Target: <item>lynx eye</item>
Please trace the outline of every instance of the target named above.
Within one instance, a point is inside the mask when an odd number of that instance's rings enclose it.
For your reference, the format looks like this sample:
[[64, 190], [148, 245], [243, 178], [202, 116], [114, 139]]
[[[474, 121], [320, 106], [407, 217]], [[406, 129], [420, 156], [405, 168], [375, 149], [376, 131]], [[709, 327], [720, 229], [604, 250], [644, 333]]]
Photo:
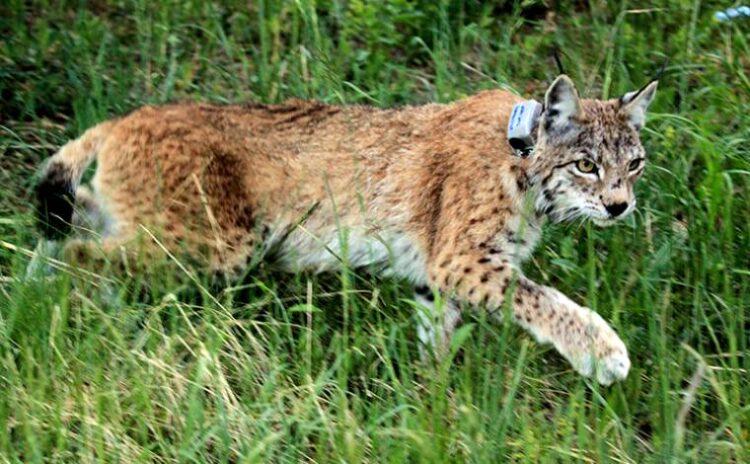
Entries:
[[585, 173], [596, 173], [596, 165], [591, 160], [587, 159], [582, 159], [576, 162], [576, 167], [580, 172]]
[[631, 172], [636, 170], [642, 165], [643, 159], [641, 158], [637, 158], [639, 159], [635, 159], [630, 162], [628, 167]]

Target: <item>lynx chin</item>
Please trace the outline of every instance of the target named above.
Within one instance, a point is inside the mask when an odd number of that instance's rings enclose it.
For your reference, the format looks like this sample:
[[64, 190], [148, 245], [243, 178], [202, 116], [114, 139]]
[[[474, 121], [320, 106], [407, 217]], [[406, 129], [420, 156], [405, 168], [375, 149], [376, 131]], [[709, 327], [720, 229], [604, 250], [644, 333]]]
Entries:
[[[539, 341], [552, 344], [582, 375], [595, 377], [603, 385], [626, 377], [630, 366], [627, 349], [613, 329], [596, 312], [575, 303], [560, 292], [524, 277], [521, 266], [533, 251], [545, 222], [588, 218], [605, 226], [630, 214], [636, 205], [632, 187], [645, 168], [645, 153], [638, 136], [658, 82], [613, 100], [580, 99], [572, 81], [562, 74], [546, 90], [543, 112], [535, 129], [535, 153], [526, 160], [513, 155], [505, 133], [511, 108], [523, 99], [506, 91], [486, 91], [453, 103], [386, 109], [358, 106], [338, 106], [295, 100], [277, 105], [218, 105], [195, 103], [143, 107], [127, 115], [97, 125], [64, 146], [45, 164], [37, 191], [39, 223], [46, 240], [60, 241], [71, 233], [78, 236], [64, 243], [63, 257], [78, 266], [163, 253], [154, 241], [175, 252], [186, 253], [210, 270], [229, 276], [241, 274], [250, 257], [260, 253], [283, 270], [323, 272], [345, 265], [375, 269], [410, 281], [415, 289], [420, 347], [443, 354], [465, 307], [487, 312], [498, 318], [508, 314]], [[90, 189], [79, 185], [85, 169], [95, 159], [97, 165]]]

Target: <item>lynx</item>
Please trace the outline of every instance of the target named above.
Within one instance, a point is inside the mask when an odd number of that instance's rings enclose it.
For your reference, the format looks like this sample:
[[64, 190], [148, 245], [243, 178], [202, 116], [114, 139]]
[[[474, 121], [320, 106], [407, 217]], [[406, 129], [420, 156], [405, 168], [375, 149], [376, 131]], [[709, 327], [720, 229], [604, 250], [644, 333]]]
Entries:
[[[636, 203], [632, 187], [645, 168], [645, 153], [639, 138], [647, 107], [655, 96], [657, 82], [613, 100], [580, 99], [572, 80], [561, 74], [547, 90], [535, 135], [534, 154], [526, 159], [514, 155], [505, 135], [509, 114], [521, 97], [503, 90], [485, 91], [453, 103], [382, 109], [365, 106], [339, 106], [295, 100], [280, 104], [217, 105], [198, 103], [145, 106], [125, 116], [99, 124], [67, 144], [45, 164], [37, 191], [40, 226], [47, 239], [61, 241], [83, 217], [97, 220], [98, 240], [77, 239], [66, 242], [64, 256], [74, 261], [93, 253], [122, 257], [135, 248], [156, 250], [153, 240], [135, 240], [146, 231], [167, 248], [186, 251], [210, 269], [230, 276], [240, 273], [250, 257], [265, 252], [281, 270], [327, 272], [344, 266], [372, 268], [408, 281], [415, 287], [415, 297], [428, 311], [418, 311], [420, 341], [438, 354], [444, 352], [465, 308], [482, 308], [498, 319], [508, 315], [541, 342], [551, 343], [581, 375], [594, 377], [604, 385], [625, 378], [631, 365], [625, 345], [612, 328], [595, 312], [570, 300], [556, 289], [533, 282], [523, 274], [521, 266], [534, 250], [545, 222], [588, 218], [605, 226], [632, 213]], [[97, 160], [91, 191], [79, 185], [86, 166]]]

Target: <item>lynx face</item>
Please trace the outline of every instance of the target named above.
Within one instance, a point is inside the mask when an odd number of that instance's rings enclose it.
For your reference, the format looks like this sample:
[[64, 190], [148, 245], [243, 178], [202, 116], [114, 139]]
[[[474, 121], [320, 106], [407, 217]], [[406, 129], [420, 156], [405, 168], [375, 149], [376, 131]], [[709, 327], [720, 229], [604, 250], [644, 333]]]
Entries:
[[544, 212], [555, 222], [587, 217], [600, 225], [608, 225], [627, 216], [637, 206], [632, 186], [641, 175], [645, 166], [645, 151], [640, 143], [639, 132], [645, 120], [645, 111], [654, 97], [657, 83], [653, 82], [638, 91], [629, 93], [617, 100], [580, 100], [573, 83], [563, 75], [551, 85], [545, 96], [545, 111], [540, 121], [534, 171], [540, 190], [536, 205], [537, 210]]

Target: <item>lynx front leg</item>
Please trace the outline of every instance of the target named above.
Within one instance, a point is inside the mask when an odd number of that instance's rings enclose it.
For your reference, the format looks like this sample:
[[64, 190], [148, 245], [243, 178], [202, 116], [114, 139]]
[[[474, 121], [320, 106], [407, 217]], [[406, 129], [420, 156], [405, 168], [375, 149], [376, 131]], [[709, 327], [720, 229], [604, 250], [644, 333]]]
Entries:
[[521, 325], [532, 333], [539, 341], [552, 343], [560, 353], [567, 358], [578, 372], [587, 377], [595, 374], [599, 383], [606, 385], [626, 377], [630, 367], [630, 362], [625, 345], [613, 329], [594, 311], [576, 304], [556, 289], [539, 285], [523, 277], [519, 277], [518, 286], [513, 297], [513, 317]]
[[483, 254], [464, 254], [455, 258], [445, 257], [434, 267], [431, 276], [443, 292], [454, 295], [459, 300], [487, 307], [501, 317], [504, 300], [507, 296], [511, 315], [515, 321], [530, 332], [538, 341], [552, 344], [573, 366], [580, 373], [585, 376], [595, 375], [599, 382], [606, 385], [626, 377], [630, 363], [625, 345], [610, 326], [596, 313], [575, 303], [555, 289], [539, 285], [521, 275], [509, 262], [496, 253]]
[[439, 359], [446, 355], [450, 347], [451, 336], [461, 319], [461, 313], [459, 305], [451, 299], [445, 299], [437, 304], [433, 290], [427, 286], [415, 288], [415, 301], [420, 304], [416, 314], [418, 322], [417, 333], [420, 343], [419, 347], [420, 357], [424, 360], [429, 359], [430, 351]]

